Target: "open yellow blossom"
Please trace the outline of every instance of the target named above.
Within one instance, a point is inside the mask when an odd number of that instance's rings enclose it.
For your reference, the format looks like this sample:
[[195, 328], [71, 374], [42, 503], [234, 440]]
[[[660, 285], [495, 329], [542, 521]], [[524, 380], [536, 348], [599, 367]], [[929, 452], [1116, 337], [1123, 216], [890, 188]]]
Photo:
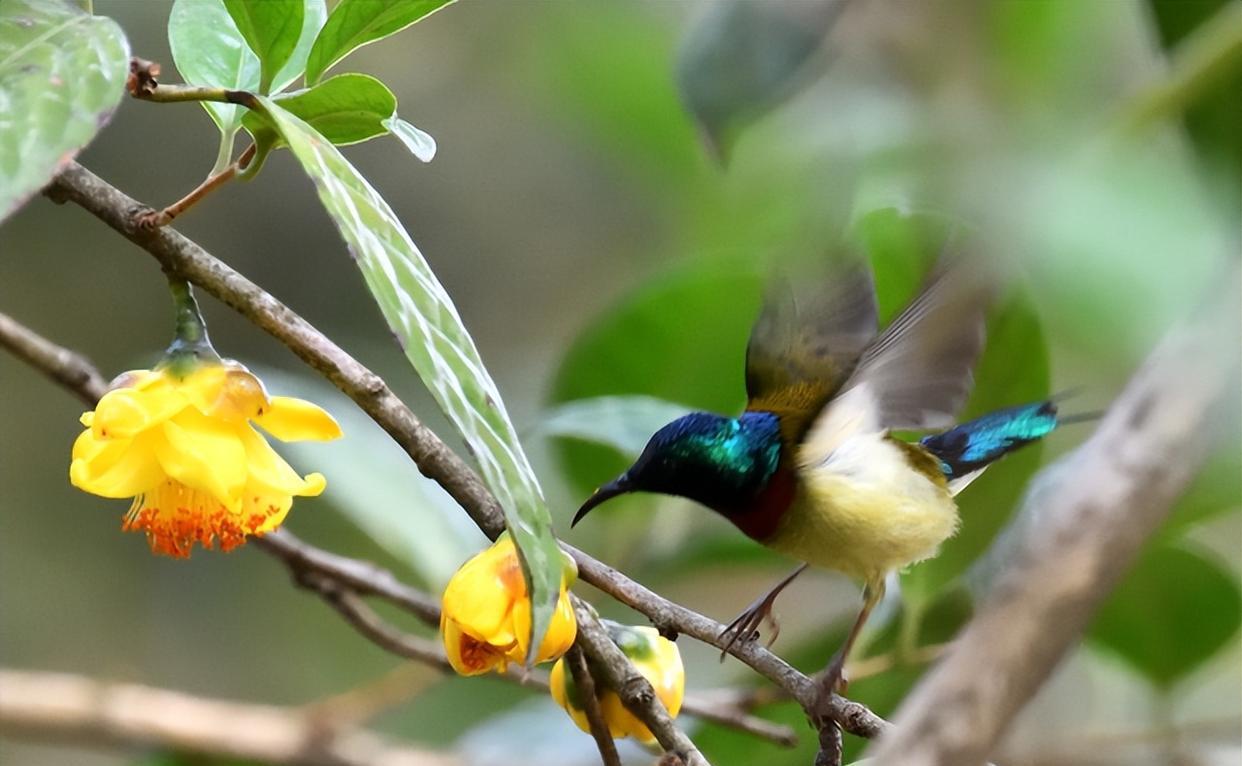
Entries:
[[[509, 662], [524, 663], [527, 654], [531, 627], [531, 605], [515, 545], [506, 534], [491, 546], [466, 562], [452, 577], [443, 594], [440, 628], [447, 656], [454, 669], [461, 675], [477, 675], [493, 670], [503, 673]], [[559, 658], [572, 644], [576, 636], [576, 621], [567, 591], [576, 573], [570, 561], [561, 580], [559, 598], [551, 624], [539, 647], [536, 663]]]
[[[652, 684], [657, 696], [674, 719], [678, 714], [683, 703], [685, 675], [677, 644], [663, 637], [652, 627], [626, 626], [610, 623], [605, 623], [613, 640], [641, 674]], [[614, 691], [597, 686], [597, 693], [602, 715], [614, 739], [631, 736], [645, 744], [655, 741], [649, 729], [624, 707], [619, 697]], [[553, 699], [568, 712], [580, 729], [589, 733], [590, 725], [580, 694], [562, 659], [553, 666], [550, 678], [550, 689]]]
[[86, 428], [73, 445], [70, 481], [84, 491], [110, 498], [134, 498], [122, 529], [145, 531], [152, 551], [180, 558], [188, 557], [194, 544], [228, 551], [243, 542], [248, 535], [260, 535], [278, 527], [289, 511], [293, 496], [316, 496], [324, 490], [325, 480], [319, 472], [300, 477], [252, 426], [251, 421], [282, 441], [337, 439], [342, 434], [336, 421], [318, 406], [295, 398], [269, 396], [260, 380], [235, 361], [211, 361], [195, 364], [182, 375], [173, 374], [174, 365], [122, 374], [93, 411], [82, 414], [81, 421]]

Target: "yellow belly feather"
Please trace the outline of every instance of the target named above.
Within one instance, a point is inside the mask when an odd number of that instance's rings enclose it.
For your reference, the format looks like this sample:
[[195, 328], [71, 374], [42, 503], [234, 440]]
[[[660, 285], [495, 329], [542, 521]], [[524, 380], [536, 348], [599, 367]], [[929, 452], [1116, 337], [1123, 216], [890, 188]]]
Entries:
[[957, 508], [944, 481], [937, 481], [911, 467], [903, 451], [881, 434], [854, 437], [834, 451], [830, 457], [817, 464], [799, 467], [799, 495], [793, 506], [787, 510], [775, 532], [763, 544], [818, 567], [836, 570], [869, 581], [936, 554], [939, 545], [956, 531], [958, 520]]

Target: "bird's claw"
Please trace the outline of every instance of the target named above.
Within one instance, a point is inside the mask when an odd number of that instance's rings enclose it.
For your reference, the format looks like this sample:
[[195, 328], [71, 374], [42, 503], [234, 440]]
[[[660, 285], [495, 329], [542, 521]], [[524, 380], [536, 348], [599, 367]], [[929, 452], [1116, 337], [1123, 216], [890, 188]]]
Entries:
[[766, 645], [770, 647], [774, 643], [780, 632], [780, 623], [773, 613], [775, 594], [767, 594], [748, 607], [721, 631], [718, 638], [725, 640], [719, 660], [723, 661], [731, 648], [740, 642], [749, 642], [757, 640], [761, 634], [759, 628], [765, 623], [770, 627], [770, 634]]
[[819, 692], [825, 699], [833, 694], [841, 695], [847, 693], [849, 682], [844, 669], [844, 658], [840, 653], [833, 658], [829, 666], [816, 678]]

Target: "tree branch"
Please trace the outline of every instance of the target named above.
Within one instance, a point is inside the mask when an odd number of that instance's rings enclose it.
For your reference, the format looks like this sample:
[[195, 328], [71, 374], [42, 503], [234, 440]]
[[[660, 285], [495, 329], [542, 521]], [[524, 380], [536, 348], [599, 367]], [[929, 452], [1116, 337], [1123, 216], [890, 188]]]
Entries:
[[566, 654], [564, 660], [568, 668], [581, 701], [589, 723], [590, 733], [595, 740], [604, 766], [621, 766], [618, 752], [608, 724], [603, 715], [594, 679], [583, 652], [576, 644]]
[[450, 755], [403, 746], [372, 732], [356, 728], [334, 729], [299, 709], [204, 698], [140, 685], [105, 682], [68, 674], [0, 670], [0, 733], [10, 736], [60, 742], [71, 740], [97, 745], [155, 747], [199, 754], [303, 766], [451, 766], [460, 762]]
[[0, 312], [0, 345], [76, 395], [88, 405], [93, 406], [109, 385], [85, 356], [53, 343], [5, 314]]
[[1039, 475], [1028, 491], [1018, 518], [1039, 519], [1028, 526], [977, 615], [953, 643], [942, 661], [900, 706], [892, 733], [881, 740], [875, 760], [881, 764], [969, 766], [983, 762], [1011, 721], [1081, 635], [1096, 608], [1119, 581], [1145, 540], [1156, 530], [1200, 467], [1212, 441], [1213, 426], [1223, 395], [1237, 375], [1238, 270], [1235, 264], [1222, 282], [1228, 294], [1189, 324], [1172, 332], [1152, 354], [1106, 414], [1095, 434], [1075, 451]]

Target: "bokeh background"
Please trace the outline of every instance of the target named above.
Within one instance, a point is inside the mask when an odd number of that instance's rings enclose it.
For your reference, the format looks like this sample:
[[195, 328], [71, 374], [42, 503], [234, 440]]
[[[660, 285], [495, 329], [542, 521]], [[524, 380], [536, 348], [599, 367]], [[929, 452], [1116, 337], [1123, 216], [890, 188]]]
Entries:
[[[671, 408], [646, 401], [606, 412], [560, 407], [582, 397], [641, 394], [683, 406], [731, 411], [742, 405], [741, 355], [770, 265], [812, 275], [817, 262], [851, 250], [872, 258], [886, 310], [897, 307], [950, 231], [976, 232], [1016, 284], [994, 321], [972, 411], [1075, 388], [1068, 410], [1103, 408], [1160, 335], [1201, 300], [1225, 259], [1238, 259], [1242, 202], [1242, 83], [1236, 68], [1195, 95], [1188, 108], [1141, 116], [1176, 47], [1232, 2], [853, 2], [827, 33], [794, 2], [796, 25], [767, 24], [764, 4], [566, 0], [479, 0], [457, 4], [395, 37], [359, 51], [336, 70], [376, 74], [398, 95], [402, 115], [438, 139], [435, 161], [422, 165], [390, 138], [348, 148], [345, 153], [390, 202], [457, 303], [537, 464], [561, 535], [676, 600], [726, 622], [789, 566], [702, 509], [649, 496], [618, 501], [570, 533], [567, 519], [594, 485], [611, 477]], [[73, 397], [4, 354], [0, 359], [0, 665], [74, 672], [262, 703], [304, 704], [375, 682], [397, 684], [406, 699], [372, 722], [381, 731], [461, 752], [477, 763], [591, 764], [595, 748], [548, 699], [495, 680], [446, 678], [410, 668], [363, 640], [314, 597], [292, 588], [281, 565], [255, 549], [174, 562], [150, 556], [142, 537], [118, 532], [125, 504], [84, 495], [67, 484], [68, 455], [81, 407]], [[996, 760], [1002, 764], [1232, 764], [1242, 757], [1242, 651], [1238, 641], [1242, 482], [1236, 395], [1220, 426], [1221, 449], [1076, 651], [1026, 710]], [[324, 497], [297, 505], [288, 527], [331, 551], [372, 558], [434, 591], [484, 539], [351, 404], [314, 379], [286, 349], [208, 298], [203, 304], [217, 348], [262, 372], [272, 389], [316, 397], [343, 421], [346, 440], [289, 451], [295, 466], [329, 475]], [[451, 444], [459, 444], [399, 352], [307, 178], [283, 151], [252, 182], [229, 185], [177, 220], [177, 228], [275, 294], [380, 374]], [[0, 304], [5, 312], [90, 357], [107, 374], [152, 364], [170, 336], [168, 296], [156, 262], [82, 211], [37, 198], [0, 229]], [[869, 653], [894, 658], [894, 669], [854, 683], [851, 695], [887, 714], [924, 669], [907, 650], [946, 640], [965, 619], [1005, 549], [994, 547], [1030, 474], [1084, 438], [1091, 426], [1075, 426], [998, 466], [963, 496], [964, 530], [937, 561], [909, 571], [874, 623]], [[80, 161], [131, 195], [158, 206], [178, 198], [210, 170], [218, 134], [198, 105], [126, 102]], [[782, 597], [780, 651], [808, 671], [823, 666], [857, 607], [858, 587], [835, 574], [812, 573]], [[138, 55], [165, 63], [165, 80], [176, 81], [165, 34], [170, 3], [154, 0], [96, 0], [96, 12], [117, 18]], [[814, 737], [794, 752], [686, 721], [714, 764], [810, 763]], [[18, 764], [172, 763], [167, 754], [99, 751], [0, 741], [0, 762]], [[741, 665], [685, 638], [680, 643], [694, 690], [759, 682]], [[697, 124], [677, 90], [708, 100], [707, 125]], [[780, 703], [760, 710], [805, 731], [797, 708]], [[605, 615], [635, 623], [642, 619], [598, 598]], [[635, 746], [624, 752], [637, 764], [652, 758]]]

